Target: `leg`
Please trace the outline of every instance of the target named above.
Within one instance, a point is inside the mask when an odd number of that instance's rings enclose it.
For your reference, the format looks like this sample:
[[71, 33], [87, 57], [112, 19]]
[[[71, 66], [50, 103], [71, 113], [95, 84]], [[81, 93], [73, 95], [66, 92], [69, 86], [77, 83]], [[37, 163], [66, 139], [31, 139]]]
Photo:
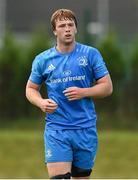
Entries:
[[97, 147], [97, 137], [95, 128], [94, 130], [90, 128], [88, 129], [78, 130], [74, 132], [74, 151], [73, 155], [72, 170], [71, 169], [72, 176], [73, 178], [82, 179], [87, 179], [90, 177], [94, 163], [96, 155]]
[[[63, 175], [65, 175], [66, 178], [66, 176], [69, 177], [69, 173], [71, 172], [71, 162], [56, 162], [54, 163], [47, 163], [47, 167], [50, 179], [51, 178], [52, 180], [52, 176], [53, 177], [57, 177], [55, 176], [59, 177]], [[53, 178], [54, 179], [64, 179], [62, 178]], [[68, 177], [67, 179], [69, 179]]]
[[71, 172], [73, 179], [89, 179], [90, 175], [92, 171], [91, 169], [86, 169], [80, 168], [73, 166], [72, 167]]
[[89, 177], [74, 177], [71, 179], [84, 179], [82, 180], [86, 179], [89, 179], [91, 177], [87, 176]]
[[45, 145], [45, 163], [46, 161], [49, 177], [52, 179], [70, 179], [71, 173], [72, 155], [72, 151], [71, 146], [66, 137], [66, 132], [58, 130], [59, 131], [53, 130], [46, 130], [44, 135]]

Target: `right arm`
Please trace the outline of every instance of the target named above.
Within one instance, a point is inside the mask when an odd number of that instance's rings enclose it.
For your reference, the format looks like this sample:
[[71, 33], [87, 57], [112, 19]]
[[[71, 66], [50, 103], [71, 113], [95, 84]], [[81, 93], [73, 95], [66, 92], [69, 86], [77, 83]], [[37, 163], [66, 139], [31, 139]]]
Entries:
[[29, 80], [28, 81], [26, 87], [26, 96], [30, 103], [31, 103], [40, 108], [43, 112], [52, 113], [54, 112], [57, 107], [57, 104], [51, 99], [46, 99], [42, 98], [42, 97], [39, 91], [40, 89], [40, 85], [34, 83]]

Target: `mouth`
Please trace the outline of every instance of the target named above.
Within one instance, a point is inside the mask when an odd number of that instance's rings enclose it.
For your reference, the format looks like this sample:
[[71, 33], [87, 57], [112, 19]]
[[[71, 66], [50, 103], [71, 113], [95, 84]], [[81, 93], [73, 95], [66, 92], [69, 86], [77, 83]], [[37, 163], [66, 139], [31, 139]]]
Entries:
[[70, 38], [71, 36], [71, 34], [66, 34], [65, 36], [66, 38]]

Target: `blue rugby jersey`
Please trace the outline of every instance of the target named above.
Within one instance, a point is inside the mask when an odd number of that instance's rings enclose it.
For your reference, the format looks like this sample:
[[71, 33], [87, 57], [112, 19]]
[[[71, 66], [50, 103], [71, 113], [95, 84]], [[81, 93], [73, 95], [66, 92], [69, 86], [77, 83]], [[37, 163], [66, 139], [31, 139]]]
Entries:
[[47, 113], [46, 115], [47, 127], [54, 129], [78, 129], [91, 127], [96, 125], [96, 114], [93, 100], [89, 97], [84, 98], [79, 100], [69, 101], [65, 96], [63, 92], [66, 88], [74, 86], [82, 88], [87, 88], [93, 86], [94, 82], [100, 78], [108, 74], [108, 71], [101, 55], [97, 49], [89, 46], [78, 43], [76, 43], [74, 48], [72, 52], [66, 53], [61, 53], [57, 51], [55, 47], [49, 49], [39, 54], [34, 60], [32, 66], [32, 70], [29, 79], [32, 82], [39, 85], [45, 82], [46, 86], [47, 86], [48, 98], [54, 100], [58, 104], [58, 108], [51, 114]]

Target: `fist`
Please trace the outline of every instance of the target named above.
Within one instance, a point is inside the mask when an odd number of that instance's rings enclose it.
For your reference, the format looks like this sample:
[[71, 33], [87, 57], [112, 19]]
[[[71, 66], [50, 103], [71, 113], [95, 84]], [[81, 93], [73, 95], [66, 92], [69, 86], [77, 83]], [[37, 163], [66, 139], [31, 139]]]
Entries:
[[42, 101], [41, 99], [40, 108], [43, 112], [49, 113], [52, 113], [56, 110], [58, 106], [56, 102], [51, 99], [43, 99]]

